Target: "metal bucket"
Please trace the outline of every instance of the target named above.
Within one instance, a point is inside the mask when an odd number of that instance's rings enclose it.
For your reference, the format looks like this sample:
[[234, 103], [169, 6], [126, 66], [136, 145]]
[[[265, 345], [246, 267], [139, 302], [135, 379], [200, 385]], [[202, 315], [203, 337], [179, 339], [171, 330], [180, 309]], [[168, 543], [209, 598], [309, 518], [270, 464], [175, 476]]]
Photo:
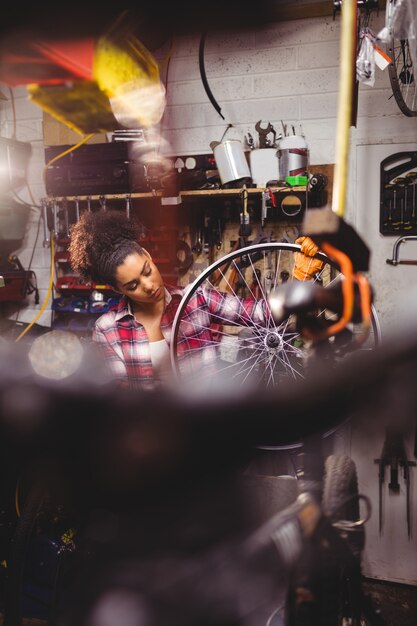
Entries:
[[212, 142], [210, 145], [213, 151], [215, 158], [217, 167], [222, 185], [225, 185], [232, 182], [251, 180], [251, 175], [248, 162], [245, 155], [241, 141], [237, 140], [226, 140], [222, 142]]
[[280, 142], [278, 147], [279, 177], [282, 180], [289, 176], [294, 176], [307, 175], [309, 157], [307, 144], [303, 137], [294, 135], [283, 138]]

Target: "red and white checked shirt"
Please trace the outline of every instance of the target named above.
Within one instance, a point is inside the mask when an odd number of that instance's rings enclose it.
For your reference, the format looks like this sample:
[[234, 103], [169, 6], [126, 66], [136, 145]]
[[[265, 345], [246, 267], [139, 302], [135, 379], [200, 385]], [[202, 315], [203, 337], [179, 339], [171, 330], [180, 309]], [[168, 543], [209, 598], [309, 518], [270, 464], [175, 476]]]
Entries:
[[[188, 365], [194, 372], [196, 367], [208, 365], [214, 361], [218, 343], [215, 338], [214, 325], [227, 323], [232, 324], [237, 323], [250, 326], [254, 323], [262, 324], [265, 318], [264, 300], [243, 299], [213, 290], [199, 288], [192, 296], [183, 313], [178, 334], [177, 351], [179, 362], [187, 357]], [[147, 333], [142, 324], [136, 320], [131, 310], [128, 298], [122, 297], [116, 307], [99, 317], [93, 330], [92, 338], [103, 352], [113, 376], [121, 386], [151, 390], [156, 386]], [[165, 307], [161, 320], [161, 330], [165, 339], [170, 347], [173, 322], [177, 309], [187, 288], [165, 285]]]

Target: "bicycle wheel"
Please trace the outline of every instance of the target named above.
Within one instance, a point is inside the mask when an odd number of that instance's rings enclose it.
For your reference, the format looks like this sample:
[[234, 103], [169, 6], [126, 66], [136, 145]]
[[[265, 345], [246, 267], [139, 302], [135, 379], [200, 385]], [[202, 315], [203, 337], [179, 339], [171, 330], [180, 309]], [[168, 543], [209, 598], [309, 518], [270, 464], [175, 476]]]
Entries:
[[390, 82], [394, 97], [401, 111], [407, 116], [417, 116], [417, 87], [412, 57], [410, 51], [408, 39], [399, 40], [393, 37], [387, 47], [387, 51], [392, 61], [388, 67]]
[[332, 521], [342, 520], [356, 521], [359, 517], [358, 485], [356, 467], [354, 461], [349, 457], [345, 455], [331, 455], [326, 458], [322, 499], [322, 505], [324, 514]]
[[[364, 540], [363, 526], [353, 531], [341, 533], [341, 540], [347, 542], [348, 552], [353, 554], [349, 559], [343, 551], [320, 547], [317, 541], [309, 547], [295, 570], [289, 585], [286, 608], [288, 626], [314, 626], [318, 624], [325, 626], [342, 626], [346, 624], [358, 626], [369, 622], [361, 621], [363, 614], [363, 596], [361, 588], [361, 556]], [[332, 454], [325, 459], [324, 468], [322, 498], [322, 510], [328, 521], [333, 524], [341, 521], [354, 522], [359, 519], [359, 498], [356, 465], [349, 456]]]
[[[322, 511], [332, 523], [343, 522], [356, 522], [360, 517], [358, 483], [356, 464], [348, 455], [340, 455], [332, 454], [325, 459], [322, 499]], [[361, 557], [365, 542], [365, 533], [363, 525], [342, 533], [354, 557], [354, 564], [347, 571], [341, 570], [336, 603], [341, 625], [346, 622], [354, 625], [368, 624], [363, 613], [365, 605], [361, 584]], [[331, 602], [326, 604], [331, 606]]]
[[[290, 316], [280, 324], [275, 323], [268, 302], [267, 295], [278, 286], [294, 280], [295, 255], [301, 251], [300, 245], [277, 242], [269, 242], [246, 247], [228, 254], [210, 265], [187, 289], [179, 305], [174, 319], [171, 340], [171, 360], [174, 373], [179, 380], [183, 379], [191, 389], [205, 380], [235, 387], [251, 383], [268, 387], [278, 387], [290, 379], [306, 378], [312, 344], [303, 338], [297, 330], [295, 316]], [[351, 350], [361, 329], [358, 324], [352, 324], [337, 337], [333, 337], [326, 343], [332, 358], [339, 361]], [[312, 280], [328, 288], [343, 279], [336, 264], [321, 252], [315, 256], [324, 263]], [[373, 349], [380, 340], [379, 324], [374, 309], [372, 313], [372, 331], [361, 349]], [[241, 299], [264, 301], [265, 313], [261, 322], [256, 316], [257, 309], [249, 315]], [[220, 304], [221, 314], [215, 315], [208, 311], [206, 293], [212, 298], [213, 294]], [[328, 323], [335, 318], [335, 314], [324, 308], [316, 312], [318, 320]], [[234, 322], [230, 323], [229, 313], [234, 315]]]

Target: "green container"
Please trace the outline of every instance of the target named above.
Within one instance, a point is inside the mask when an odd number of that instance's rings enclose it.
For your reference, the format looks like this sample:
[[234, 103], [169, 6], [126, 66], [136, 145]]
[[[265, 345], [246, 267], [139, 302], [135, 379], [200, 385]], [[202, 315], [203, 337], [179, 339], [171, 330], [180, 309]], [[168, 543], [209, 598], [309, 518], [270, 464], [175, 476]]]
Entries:
[[293, 186], [306, 186], [308, 182], [308, 177], [304, 175], [301, 175], [297, 176], [286, 176], [285, 181], [288, 185]]

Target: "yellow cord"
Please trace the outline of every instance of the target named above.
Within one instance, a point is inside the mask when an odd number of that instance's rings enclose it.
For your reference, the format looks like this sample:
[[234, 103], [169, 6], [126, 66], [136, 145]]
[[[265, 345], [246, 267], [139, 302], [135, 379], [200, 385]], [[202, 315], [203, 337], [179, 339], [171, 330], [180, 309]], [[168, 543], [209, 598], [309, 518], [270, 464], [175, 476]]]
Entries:
[[76, 149], [85, 143], [94, 136], [95, 133], [90, 133], [92, 134], [87, 135], [79, 142], [51, 159], [45, 166], [43, 172], [43, 179], [45, 183], [45, 175], [47, 170], [50, 165], [67, 154], [68, 154]]
[[54, 275], [54, 240], [51, 234], [51, 267], [49, 284], [47, 294], [45, 299], [39, 311], [35, 317], [30, 323], [15, 340], [17, 342], [23, 337], [36, 322], [39, 318], [46, 307], [52, 292]]
[[346, 196], [348, 169], [349, 138], [352, 107], [356, 45], [356, 28], [357, 6], [356, 0], [344, 0], [341, 13], [342, 17], [341, 26], [341, 55], [339, 85], [338, 116], [336, 142], [336, 156], [332, 200], [332, 210], [340, 217], [344, 217]]
[[160, 63], [159, 65], [161, 69], [165, 67], [165, 66], [168, 62], [172, 54], [172, 50], [173, 52], [175, 38], [174, 35], [173, 35], [170, 42], [169, 49], [165, 57]]

